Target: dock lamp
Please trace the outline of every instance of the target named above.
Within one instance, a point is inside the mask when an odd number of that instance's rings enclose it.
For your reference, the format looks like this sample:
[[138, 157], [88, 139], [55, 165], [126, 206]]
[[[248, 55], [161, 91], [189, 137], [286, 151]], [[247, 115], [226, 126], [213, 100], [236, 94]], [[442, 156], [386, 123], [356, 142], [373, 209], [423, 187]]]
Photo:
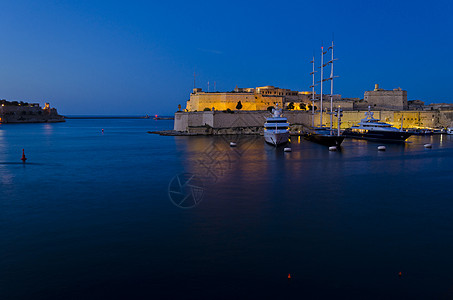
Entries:
[[343, 112], [341, 108], [339, 106], [336, 110], [335, 108], [335, 114], [334, 112], [335, 117], [337, 117], [338, 124], [337, 127], [337, 135], [340, 136], [341, 117], [343, 116]]

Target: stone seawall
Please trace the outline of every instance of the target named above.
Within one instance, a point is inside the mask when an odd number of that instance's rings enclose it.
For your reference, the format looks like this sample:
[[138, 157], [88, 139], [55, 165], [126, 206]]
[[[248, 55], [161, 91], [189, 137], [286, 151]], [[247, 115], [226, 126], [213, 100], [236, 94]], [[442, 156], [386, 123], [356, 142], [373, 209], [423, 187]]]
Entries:
[[[204, 111], [202, 112], [178, 112], [175, 114], [174, 129], [176, 131], [201, 134], [215, 134], [261, 134], [265, 120], [271, 114], [267, 111], [236, 111], [233, 113], [229, 113], [221, 111]], [[308, 113], [302, 113], [299, 111], [287, 111], [284, 115], [291, 124], [298, 124], [303, 125], [311, 123], [311, 115]]]
[[[269, 111], [235, 111], [232, 113], [221, 111], [205, 111], [201, 112], [175, 112], [174, 131], [198, 134], [214, 135], [221, 134], [262, 134], [265, 118], [270, 116]], [[404, 128], [443, 128], [453, 125], [453, 111], [376, 111], [373, 116], [396, 127], [400, 127], [402, 122]], [[288, 118], [292, 131], [302, 131], [306, 128], [312, 125], [312, 116], [310, 111], [284, 111], [284, 116]], [[357, 124], [364, 116], [365, 111], [344, 111], [343, 115], [341, 128], [345, 129]], [[330, 115], [323, 112], [323, 125], [330, 126]], [[319, 126], [320, 120], [319, 113], [314, 116], [314, 124]], [[333, 127], [337, 128], [337, 118], [333, 116]]]

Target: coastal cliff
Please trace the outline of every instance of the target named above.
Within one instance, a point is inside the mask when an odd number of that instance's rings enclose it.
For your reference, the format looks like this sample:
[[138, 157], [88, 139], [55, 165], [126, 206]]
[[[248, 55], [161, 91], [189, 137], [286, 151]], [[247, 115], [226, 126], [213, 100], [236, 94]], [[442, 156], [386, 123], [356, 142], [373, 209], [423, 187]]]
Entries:
[[55, 108], [51, 108], [47, 102], [42, 109], [38, 103], [31, 103], [12, 101], [0, 100], [1, 105], [0, 108], [0, 123], [32, 123], [61, 122], [65, 122], [64, 117], [58, 114], [57, 110]]

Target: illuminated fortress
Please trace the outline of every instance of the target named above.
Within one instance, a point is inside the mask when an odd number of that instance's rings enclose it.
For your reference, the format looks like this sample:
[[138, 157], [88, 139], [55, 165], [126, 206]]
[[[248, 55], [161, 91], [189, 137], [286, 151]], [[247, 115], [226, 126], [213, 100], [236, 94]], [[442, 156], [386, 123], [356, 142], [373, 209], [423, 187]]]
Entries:
[[[278, 104], [279, 107], [287, 108], [293, 110], [308, 110], [311, 105], [312, 92], [298, 91], [293, 91], [288, 89], [284, 89], [272, 86], [265, 86], [253, 88], [237, 88], [233, 91], [227, 92], [204, 92], [199, 88], [194, 88], [186, 105], [186, 111], [189, 112], [215, 110], [236, 110], [240, 101], [241, 110], [249, 111], [266, 110], [270, 107]], [[336, 106], [340, 105], [345, 109], [352, 109], [352, 101], [342, 100], [340, 95], [333, 95], [334, 105]], [[330, 107], [330, 95], [324, 95], [326, 102], [322, 104], [324, 109]], [[315, 98], [319, 98], [319, 95], [315, 95]]]
[[[271, 107], [277, 105], [285, 109], [284, 113], [292, 127], [292, 131], [303, 130], [302, 127], [321, 123], [320, 112], [320, 95], [315, 93], [315, 114], [312, 114], [312, 92], [302, 92], [270, 86], [252, 88], [236, 88], [229, 92], [203, 92], [202, 89], [196, 88], [192, 92], [184, 110], [179, 109], [175, 116], [174, 131], [198, 134], [256, 134], [262, 130], [264, 117], [269, 114], [267, 110]], [[332, 96], [333, 108], [340, 106], [344, 112], [341, 128], [348, 128], [358, 123], [363, 117], [363, 111], [367, 111], [369, 106], [375, 113], [376, 117], [397, 127], [410, 128], [440, 128], [453, 126], [453, 104], [435, 104], [425, 105], [423, 101], [417, 100], [408, 100], [406, 91], [399, 88], [388, 90], [382, 89], [376, 84], [373, 91], [365, 91], [363, 99], [357, 98], [343, 98], [337, 94]], [[330, 95], [323, 95], [322, 126], [330, 126]], [[332, 127], [337, 127], [336, 123], [332, 120]]]
[[2, 99], [4, 100], [0, 100], [0, 124], [11, 123], [34, 123], [57, 122], [65, 122], [64, 117], [58, 114], [57, 109], [50, 107], [49, 103], [45, 103], [44, 109], [43, 107], [42, 109], [38, 103], [32, 103], [13, 101], [9, 101]]

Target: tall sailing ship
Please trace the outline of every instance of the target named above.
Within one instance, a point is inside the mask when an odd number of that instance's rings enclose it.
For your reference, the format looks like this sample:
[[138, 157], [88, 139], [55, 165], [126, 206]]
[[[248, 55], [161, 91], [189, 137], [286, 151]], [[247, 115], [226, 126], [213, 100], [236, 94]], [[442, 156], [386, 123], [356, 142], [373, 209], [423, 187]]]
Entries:
[[[321, 78], [320, 83], [320, 123], [319, 127], [314, 127], [314, 122], [315, 80], [315, 57], [311, 62], [313, 65], [313, 71], [310, 73], [313, 78], [312, 91], [312, 127], [310, 131], [304, 134], [304, 138], [307, 140], [328, 146], [340, 146], [345, 137], [340, 135], [340, 126], [341, 110], [337, 110], [338, 124], [337, 133], [333, 128], [333, 79], [337, 76], [334, 76], [333, 65], [335, 60], [333, 51], [334, 45], [332, 40], [332, 45], [327, 49], [331, 51], [331, 60], [324, 65], [324, 56], [327, 52], [321, 46], [321, 59], [320, 74]], [[330, 106], [330, 128], [323, 127], [323, 82], [329, 80], [331, 81]], [[331, 64], [331, 73], [329, 78], [324, 79], [323, 70], [325, 66]]]

